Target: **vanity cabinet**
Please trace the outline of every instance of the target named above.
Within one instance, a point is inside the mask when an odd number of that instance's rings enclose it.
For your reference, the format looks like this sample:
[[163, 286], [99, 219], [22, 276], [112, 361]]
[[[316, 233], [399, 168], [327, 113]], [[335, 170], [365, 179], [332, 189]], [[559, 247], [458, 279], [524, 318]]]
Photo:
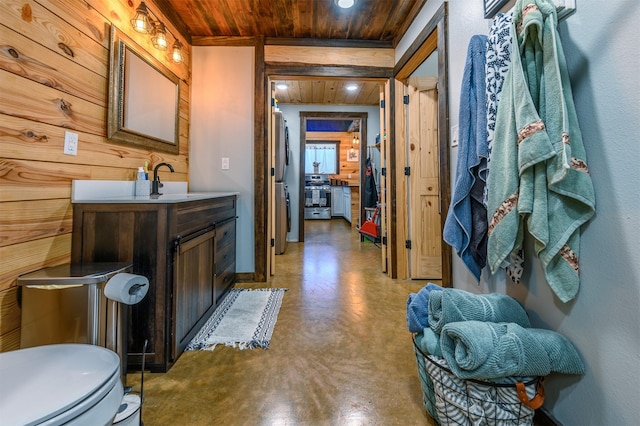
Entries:
[[128, 331], [128, 364], [131, 369], [141, 368], [144, 342], [148, 341], [144, 366], [154, 372], [166, 372], [181, 354], [186, 346], [207, 320], [217, 305], [235, 282], [236, 195], [228, 196], [168, 203], [156, 202], [152, 203], [82, 202], [74, 203], [74, 218], [72, 240], [72, 262], [133, 262], [133, 273], [146, 276], [150, 283], [147, 295], [140, 303], [131, 306], [130, 321]]

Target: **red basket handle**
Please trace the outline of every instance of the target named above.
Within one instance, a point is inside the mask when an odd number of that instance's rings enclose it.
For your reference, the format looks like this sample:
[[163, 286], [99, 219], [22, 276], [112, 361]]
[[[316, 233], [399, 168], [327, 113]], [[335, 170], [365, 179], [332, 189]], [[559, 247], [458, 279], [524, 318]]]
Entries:
[[545, 396], [544, 392], [544, 388], [543, 384], [544, 378], [541, 377], [538, 384], [536, 391], [536, 395], [529, 401], [525, 385], [521, 382], [517, 382], [516, 385], [517, 393], [519, 398], [522, 403], [535, 410], [539, 408], [543, 405]]

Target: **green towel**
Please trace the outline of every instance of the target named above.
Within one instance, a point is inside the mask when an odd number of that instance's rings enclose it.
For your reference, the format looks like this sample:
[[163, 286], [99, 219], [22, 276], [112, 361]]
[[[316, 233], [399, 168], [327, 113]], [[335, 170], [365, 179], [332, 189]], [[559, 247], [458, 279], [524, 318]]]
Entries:
[[525, 226], [534, 238], [535, 250], [541, 262], [549, 285], [562, 302], [566, 302], [574, 298], [579, 288], [579, 255], [580, 227], [592, 217], [595, 211], [595, 196], [586, 161], [586, 156], [574, 106], [566, 64], [556, 27], [557, 21], [555, 5], [549, 0], [517, 0], [514, 10], [512, 33], [517, 35], [517, 47], [520, 54], [513, 54], [511, 65], [506, 77], [497, 116], [491, 160], [491, 169], [488, 182], [489, 189], [488, 210], [490, 217], [488, 247], [488, 263], [494, 274], [510, 253], [522, 247]]
[[431, 355], [442, 357], [442, 353], [440, 347], [440, 335], [435, 333], [431, 328], [427, 327], [420, 333], [421, 337], [419, 341], [416, 337], [416, 341], [419, 347], [424, 353]]
[[569, 374], [584, 374], [585, 368], [583, 362], [572, 343], [568, 339], [557, 332], [541, 329], [524, 328], [514, 323], [494, 323], [474, 321], [465, 321], [447, 324], [442, 330], [440, 343], [442, 352], [452, 372], [458, 377], [464, 379], [493, 379], [514, 376], [545, 376], [553, 372]]
[[526, 312], [520, 303], [515, 299], [505, 294], [495, 293], [477, 295], [460, 289], [444, 288], [440, 291], [432, 292], [429, 299], [428, 325], [435, 333], [439, 334], [445, 325], [451, 322], [473, 320], [495, 322], [512, 322], [517, 323], [524, 327], [530, 327], [530, 322]]

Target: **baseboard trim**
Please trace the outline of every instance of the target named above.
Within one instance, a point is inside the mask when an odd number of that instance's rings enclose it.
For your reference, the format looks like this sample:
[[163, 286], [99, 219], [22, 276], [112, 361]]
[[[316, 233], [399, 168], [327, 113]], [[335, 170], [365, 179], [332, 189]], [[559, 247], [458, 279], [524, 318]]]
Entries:
[[255, 273], [248, 272], [246, 273], [236, 273], [236, 282], [254, 282], [255, 280]]
[[535, 411], [533, 422], [534, 426], [562, 426], [562, 424], [549, 412], [543, 407]]

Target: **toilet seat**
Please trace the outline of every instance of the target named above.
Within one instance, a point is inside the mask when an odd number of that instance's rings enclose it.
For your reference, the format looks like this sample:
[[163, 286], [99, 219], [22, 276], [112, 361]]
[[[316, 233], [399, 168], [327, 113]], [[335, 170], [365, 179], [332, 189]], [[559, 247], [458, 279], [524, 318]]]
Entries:
[[123, 388], [120, 379], [120, 360], [115, 352], [99, 346], [80, 344], [56, 344], [23, 349], [0, 353], [0, 413], [5, 424], [28, 425], [90, 424], [101, 425], [110, 424], [117, 411], [123, 396]]

